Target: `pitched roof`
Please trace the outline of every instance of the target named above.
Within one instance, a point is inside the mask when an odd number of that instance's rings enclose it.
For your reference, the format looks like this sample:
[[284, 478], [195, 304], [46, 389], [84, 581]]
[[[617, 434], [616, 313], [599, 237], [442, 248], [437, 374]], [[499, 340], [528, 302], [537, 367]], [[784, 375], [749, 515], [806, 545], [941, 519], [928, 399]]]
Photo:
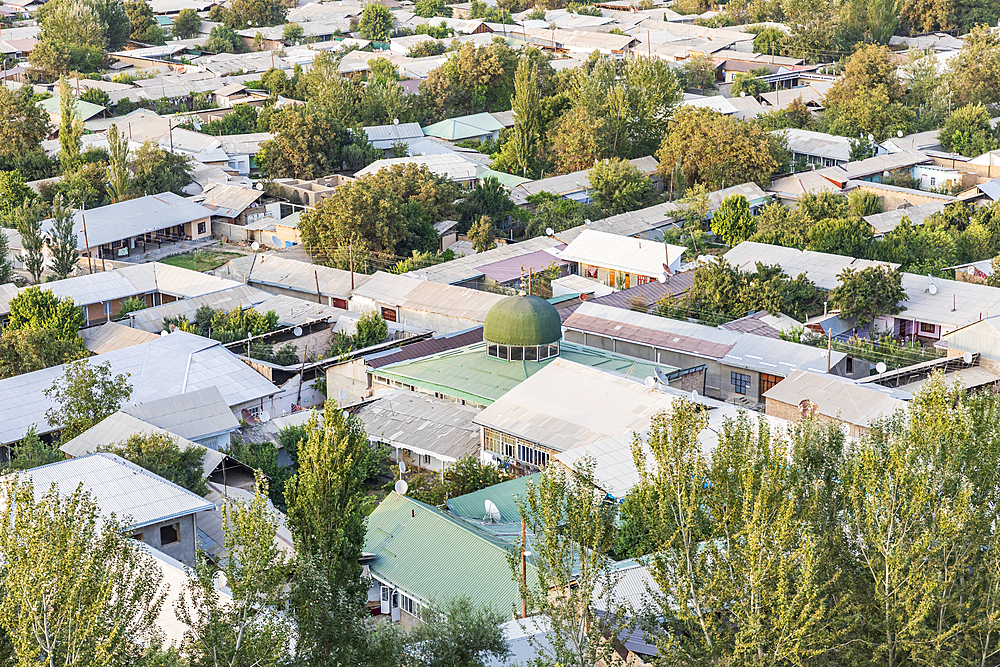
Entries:
[[100, 354], [155, 340], [156, 334], [122, 325], [116, 322], [110, 321], [100, 326], [88, 328], [80, 331], [80, 336], [88, 350], [93, 354]]
[[873, 266], [887, 266], [893, 269], [898, 268], [899, 264], [862, 259], [828, 253], [798, 249], [747, 241], [740, 244], [726, 252], [724, 256], [725, 260], [740, 270], [752, 273], [756, 272], [756, 263], [761, 262], [767, 265], [779, 265], [790, 277], [795, 277], [802, 273], [820, 289], [831, 290], [838, 285], [837, 275], [846, 268], [861, 270]]
[[[369, 567], [374, 578], [397, 587], [423, 604], [451, 599], [461, 596], [468, 597], [473, 604], [488, 607], [506, 615], [521, 601], [518, 585], [512, 576], [507, 559], [508, 544], [471, 525], [415, 500], [392, 492], [380, 503], [366, 520], [367, 529], [365, 551], [377, 555]], [[529, 561], [527, 577], [529, 586], [537, 586], [537, 574], [534, 564]]]
[[479, 452], [479, 428], [471, 422], [478, 410], [457, 403], [403, 390], [398, 390], [362, 406], [354, 413], [363, 421], [368, 438], [412, 451], [417, 454], [429, 454], [449, 464], [466, 455]]
[[491, 250], [462, 257], [446, 262], [410, 272], [409, 275], [434, 282], [453, 284], [474, 280], [485, 275], [481, 267], [507, 258], [524, 256], [539, 250], [554, 248], [564, 244], [557, 239], [545, 236], [540, 236], [518, 243], [502, 244]]
[[414, 164], [425, 167], [434, 174], [454, 180], [475, 180], [478, 176], [479, 164], [455, 152], [427, 155], [414, 155], [406, 157], [381, 159], [374, 162], [357, 172], [354, 177], [360, 178], [370, 174], [374, 174], [381, 170], [399, 164]]
[[[302, 292], [315, 297], [318, 281], [320, 294], [330, 297], [346, 298], [351, 294], [352, 286], [351, 272], [287, 258], [278, 253], [261, 253], [234, 259], [214, 271], [215, 275], [250, 284], [258, 284], [281, 289]], [[366, 274], [355, 273], [353, 281], [355, 288], [361, 286], [370, 278]]]
[[54, 483], [62, 496], [69, 494], [81, 485], [93, 495], [102, 517], [108, 518], [112, 515], [124, 521], [132, 531], [152, 524], [213, 509], [214, 505], [191, 492], [114, 454], [96, 453], [31, 469], [20, 473], [33, 481], [36, 497], [41, 497]]
[[424, 134], [418, 123], [400, 123], [384, 125], [363, 127], [363, 130], [374, 147], [384, 150], [389, 149], [394, 143], [399, 142], [407, 143], [408, 139], [423, 138]]
[[911, 397], [908, 393], [872, 383], [859, 384], [847, 379], [831, 375], [797, 370], [763, 394], [764, 398], [795, 406], [806, 398], [816, 404], [818, 413], [827, 417], [864, 427], [881, 417], [886, 417], [905, 406], [904, 401]]
[[896, 209], [867, 216], [862, 218], [871, 225], [878, 235], [888, 233], [897, 227], [904, 217], [908, 218], [913, 226], [922, 224], [926, 218], [945, 209], [946, 202], [930, 202]]
[[432, 136], [447, 140], [456, 141], [477, 137], [504, 129], [504, 125], [489, 113], [484, 112], [445, 120], [423, 127], [424, 136]]
[[775, 130], [771, 134], [783, 135], [791, 152], [822, 157], [845, 162], [849, 161], [851, 153], [850, 140], [846, 137], [839, 136], [797, 128], [790, 128], [781, 130]]
[[561, 252], [561, 258], [565, 261], [571, 261], [644, 276], [657, 277], [666, 272], [665, 266], [676, 268], [686, 248], [669, 244], [586, 229]]
[[409, 310], [431, 313], [468, 320], [470, 324], [484, 321], [487, 314], [492, 307], [505, 298], [504, 295], [418, 279], [406, 274], [392, 274], [379, 271], [372, 275], [369, 280], [355, 289], [352, 296], [368, 299], [380, 304], [387, 304], [401, 307], [404, 311]]
[[253, 206], [264, 193], [254, 189], [212, 182], [208, 184], [201, 194], [191, 198], [190, 201], [198, 202], [218, 216], [230, 218], [236, 218], [247, 208]]
[[196, 440], [207, 436], [237, 429], [239, 424], [217, 386], [209, 386], [204, 388], [184, 393], [125, 406], [122, 411], [131, 416], [153, 425], [167, 430], [189, 440]]
[[516, 500], [522, 498], [529, 482], [537, 483], [540, 473], [534, 473], [485, 488], [478, 491], [451, 498], [446, 501], [448, 509], [452, 514], [463, 518], [475, 520], [482, 520], [485, 515], [485, 501], [490, 500], [498, 509], [501, 517], [500, 522], [511, 524], [520, 522], [521, 516]]
[[[586, 302], [600, 304], [625, 309], [632, 309], [637, 301], [641, 301], [649, 308], [653, 308], [658, 300], [667, 295], [678, 297], [688, 291], [693, 283], [695, 271], [687, 271], [670, 275], [665, 283], [661, 283], [657, 280], [610, 293]], [[564, 320], [578, 308], [584, 302], [578, 302], [564, 308], [559, 309], [560, 315]]]
[[483, 341], [483, 327], [479, 326], [464, 331], [449, 333], [382, 351], [364, 357], [367, 365], [373, 368], [378, 368], [397, 362], [424, 357], [433, 354], [462, 347]]

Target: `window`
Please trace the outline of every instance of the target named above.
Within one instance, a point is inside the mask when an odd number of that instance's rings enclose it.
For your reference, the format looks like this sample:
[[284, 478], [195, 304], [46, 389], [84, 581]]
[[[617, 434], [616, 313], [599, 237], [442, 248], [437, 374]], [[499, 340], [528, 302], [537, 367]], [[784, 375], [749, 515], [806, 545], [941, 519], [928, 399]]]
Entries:
[[928, 323], [921, 322], [919, 331], [923, 334], [923, 333], [934, 334], [936, 333], [936, 325]]
[[760, 381], [759, 394], [762, 401], [764, 393], [765, 393], [781, 381], [784, 377], [762, 373], [760, 375]]
[[646, 276], [640, 275], [638, 276], [637, 277], [637, 284], [639, 285], [646, 284], [650, 282], [651, 282], [651, 278]]
[[332, 301], [332, 306], [340, 309], [347, 310], [348, 308], [348, 300], [334, 297]]
[[524, 361], [536, 361], [538, 358], [538, 347], [525, 347], [524, 350]]
[[587, 278], [598, 279], [598, 271], [597, 267], [587, 266], [586, 265], [585, 272]]
[[515, 444], [516, 440], [513, 436], [506, 434], [501, 434], [501, 440], [503, 445], [502, 454], [507, 457], [514, 457], [515, 453]]
[[523, 347], [510, 347], [510, 361], [523, 361]]
[[199, 221], [197, 231], [198, 229], [198, 234], [205, 234], [206, 232], [206, 223], [204, 222], [200, 222]]
[[161, 546], [165, 546], [179, 542], [179, 524], [171, 524], [171, 525], [160, 527], [160, 542]]
[[853, 357], [846, 357], [845, 367], [846, 373], [851, 374], [854, 372], [853, 365]]
[[400, 607], [409, 614], [414, 615], [415, 613], [416, 603], [409, 597], [404, 594], [400, 594], [400, 600], [401, 602]]
[[423, 455], [423, 461], [424, 465], [430, 465], [432, 456], [428, 454], [424, 454], [426, 455]]
[[395, 310], [390, 308], [382, 307], [381, 312], [383, 319], [389, 322], [396, 322], [397, 315]]
[[488, 343], [488, 356], [493, 357], [498, 357], [498, 346], [493, 343]]
[[746, 395], [749, 389], [751, 382], [751, 376], [735, 372], [731, 372], [731, 382], [735, 389], [734, 389], [737, 394]]
[[936, 179], [935, 177], [931, 177], [930, 180], [930, 184], [933, 188], [936, 184]]
[[509, 358], [508, 354], [508, 350], [507, 346], [499, 345], [498, 350], [497, 357], [501, 359], [507, 360]]

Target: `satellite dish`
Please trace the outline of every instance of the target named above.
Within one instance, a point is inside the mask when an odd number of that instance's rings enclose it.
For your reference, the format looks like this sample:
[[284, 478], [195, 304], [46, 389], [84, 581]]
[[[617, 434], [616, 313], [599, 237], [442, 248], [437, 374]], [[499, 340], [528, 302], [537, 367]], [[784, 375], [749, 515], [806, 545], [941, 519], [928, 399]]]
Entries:
[[276, 235], [272, 235], [271, 239], [272, 243], [275, 247], [279, 247], [283, 246], [281, 241]]
[[588, 297], [586, 293], [581, 293], [579, 297], [579, 298], [581, 302], [585, 302], [586, 301]]
[[554, 234], [554, 230], [550, 227], [547, 227], [546, 230], [546, 234], [547, 236], [551, 236]]
[[697, 391], [698, 390], [692, 390], [691, 395], [691, 400], [697, 402], [699, 395]]
[[491, 500], [487, 499], [485, 501], [485, 508], [486, 516], [483, 518], [487, 518], [494, 523], [499, 523], [501, 520], [501, 516], [498, 508]]
[[262, 182], [258, 181], [254, 186], [258, 191], [262, 191], [264, 187], [264, 186]]
[[292, 331], [296, 337], [300, 337], [303, 333], [303, 331], [301, 327], [294, 327], [296, 328]]
[[400, 495], [406, 495], [408, 489], [408, 485], [406, 481], [401, 479], [396, 482], [394, 486], [395, 492]]
[[932, 295], [933, 295], [937, 294], [938, 290], [938, 289], [937, 285], [933, 284], [931, 284], [928, 288], [928, 292]]
[[655, 387], [656, 383], [656, 379], [651, 376], [647, 376], [644, 381], [646, 387], [651, 389]]
[[870, 132], [867, 136], [867, 138], [869, 142], [873, 142], [874, 138], [874, 137]]
[[398, 467], [401, 474], [405, 474], [406, 472], [406, 466], [404, 461], [400, 460], [398, 463]]
[[251, 248], [254, 252], [255, 251], [259, 250], [260, 246], [260, 244], [256, 241], [252, 243]]
[[169, 332], [166, 330], [164, 330], [160, 332], [160, 337], [169, 335]]
[[876, 371], [880, 374], [885, 373], [887, 369], [886, 363], [882, 362], [878, 362], [876, 365]]
[[904, 134], [902, 130], [898, 130], [897, 133], [897, 137], [901, 138], [905, 135]]
[[965, 352], [962, 358], [964, 363], [969, 364], [971, 364], [973, 360], [972, 353], [970, 352]]
[[338, 393], [341, 400], [346, 400], [346, 394], [344, 390], [340, 389]]
[[260, 416], [262, 422], [267, 422], [271, 419], [270, 415], [267, 411], [263, 411]]
[[665, 284], [667, 280], [667, 276], [665, 272], [659, 275], [657, 279], [661, 284]]
[[654, 367], [654, 371], [657, 378], [661, 383], [665, 385], [669, 385], [668, 378], [664, 372], [660, 369], [658, 367]]

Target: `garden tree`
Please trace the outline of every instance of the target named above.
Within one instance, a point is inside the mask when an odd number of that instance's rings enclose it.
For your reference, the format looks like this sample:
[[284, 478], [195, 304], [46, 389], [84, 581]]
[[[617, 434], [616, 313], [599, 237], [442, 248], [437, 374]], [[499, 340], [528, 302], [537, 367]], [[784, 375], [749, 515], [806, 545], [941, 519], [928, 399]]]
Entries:
[[[536, 647], [542, 660], [558, 664], [592, 667], [609, 654], [611, 647], [603, 638], [593, 608], [594, 594], [602, 590], [606, 596], [612, 592], [609, 555], [614, 545], [615, 523], [614, 505], [605, 503], [604, 495], [595, 493], [594, 459], [582, 458], [570, 472], [558, 465], [546, 466], [536, 480], [527, 483], [523, 496], [517, 500], [522, 519], [534, 538], [530, 546], [518, 540], [507, 558], [529, 609], [545, 615], [548, 620], [550, 646]], [[520, 583], [521, 559], [515, 555], [529, 548], [537, 571], [537, 582]]]
[[551, 228], [555, 234], [565, 230], [584, 224], [586, 219], [599, 219], [602, 215], [600, 209], [590, 204], [584, 204], [563, 198], [548, 192], [542, 192], [528, 196], [528, 203], [535, 208], [525, 228], [525, 235], [528, 239], [546, 234], [546, 230]]
[[113, 517], [99, 516], [96, 500], [81, 487], [39, 489], [37, 497], [29, 476], [7, 475], [2, 480], [5, 503], [0, 515], [0, 554], [3, 560], [4, 595], [0, 599], [0, 625], [13, 649], [14, 664], [113, 667], [131, 662], [144, 644], [156, 641], [156, 620], [165, 595], [159, 591], [161, 574], [153, 559], [125, 533], [126, 528]]
[[387, 42], [395, 25], [395, 20], [389, 8], [378, 3], [371, 3], [364, 8], [358, 27], [360, 36], [374, 41]]
[[749, 239], [756, 232], [756, 221], [750, 209], [749, 202], [743, 195], [734, 194], [725, 198], [721, 204], [719, 210], [715, 212], [711, 220], [711, 228], [714, 234], [722, 239], [728, 246], [735, 246]]
[[64, 338], [78, 338], [78, 332], [84, 323], [84, 317], [79, 307], [74, 304], [71, 298], [59, 299], [51, 291], [33, 286], [21, 291], [8, 302], [9, 318], [5, 330], [15, 330], [31, 328], [40, 328], [54, 331]]
[[862, 217], [877, 214], [883, 212], [883, 204], [881, 198], [873, 192], [865, 190], [857, 189], [848, 196], [848, 203], [850, 215], [856, 217]]
[[803, 58], [810, 62], [826, 62], [841, 55], [838, 30], [840, 3], [833, 0], [786, 0], [781, 3], [781, 8], [790, 31], [784, 41], [784, 55]]
[[304, 31], [302, 27], [299, 23], [291, 22], [283, 25], [282, 36], [282, 41], [291, 44], [295, 44], [304, 40]]
[[[108, 188], [112, 203], [118, 203], [131, 198], [130, 193], [132, 182], [132, 175], [129, 165], [129, 152], [128, 141], [124, 134], [119, 131], [117, 124], [113, 124], [107, 132], [107, 137], [109, 148], [109, 160], [107, 170], [109, 183]], [[240, 108], [247, 105], [240, 105]]]
[[[324, 200], [314, 210], [303, 213], [300, 225], [303, 242], [309, 252], [331, 264], [346, 268], [349, 260], [349, 249], [353, 248], [356, 269], [360, 265], [359, 258], [365, 252], [396, 254], [411, 252], [406, 246], [410, 233], [414, 230], [454, 216], [454, 201], [458, 193], [453, 183], [432, 173], [425, 167], [411, 163], [392, 166], [367, 175], [337, 189], [332, 196]], [[434, 250], [437, 244], [435, 233]]]
[[772, 27], [762, 28], [758, 27], [752, 31], [755, 35], [753, 43], [753, 49], [755, 53], [774, 55], [783, 55], [783, 46], [785, 35], [780, 29]]
[[756, 230], [749, 240], [756, 242], [805, 249], [808, 244], [808, 234], [813, 222], [800, 208], [792, 209], [776, 201], [763, 208], [756, 217]]
[[[689, 400], [678, 400], [670, 411], [654, 415], [647, 437], [635, 435], [632, 450], [640, 481], [634, 491], [644, 502], [640, 516], [648, 528], [652, 543], [650, 570], [660, 590], [653, 594], [654, 612], [642, 627], [666, 660], [702, 664], [804, 664], [830, 656], [845, 638], [850, 608], [826, 570], [828, 554], [820, 549], [813, 516], [818, 505], [800, 496], [798, 475], [787, 462], [797, 454], [794, 444], [771, 433], [766, 423], [742, 416], [726, 422], [718, 434], [718, 445], [709, 458], [703, 453], [699, 435], [708, 425], [707, 415]], [[656, 622], [656, 617], [670, 619], [669, 625]]]
[[484, 215], [490, 216], [493, 220], [502, 221], [512, 216], [519, 217], [521, 212], [510, 198], [507, 191], [496, 177], [489, 176], [477, 182], [473, 190], [466, 195], [463, 201], [456, 206], [461, 229], [466, 229]]
[[[687, 184], [704, 183], [711, 191], [751, 181], [763, 187], [769, 184], [771, 176], [777, 172], [785, 158], [785, 150], [779, 138], [753, 123], [744, 123], [707, 108], [682, 107], [675, 113], [657, 154], [661, 176], [667, 177], [676, 164], [681, 164]], [[726, 146], [726, 151], [719, 150], [719, 146]]]
[[342, 74], [339, 70], [340, 56], [334, 52], [326, 51], [317, 55], [309, 72], [304, 75], [303, 80], [307, 89], [310, 102], [319, 110], [323, 111], [328, 117], [348, 125], [353, 119], [360, 95], [358, 83]]
[[196, 128], [192, 125], [188, 125], [188, 129], [215, 136], [223, 136], [237, 134], [254, 133], [258, 125], [258, 112], [256, 108], [243, 104], [239, 104], [232, 111], [224, 116], [202, 124], [200, 128]]
[[581, 69], [577, 74], [575, 84], [569, 93], [574, 106], [585, 106], [591, 115], [604, 121], [598, 139], [612, 156], [629, 159], [653, 154], [659, 145], [675, 107], [680, 100], [681, 92], [675, 76], [664, 61], [642, 56], [620, 60], [603, 55], [595, 61], [588, 71]]
[[35, 104], [31, 87], [26, 85], [14, 91], [0, 86], [0, 157], [8, 164], [19, 157], [39, 152], [41, 142], [49, 135], [49, 116], [43, 109]]
[[270, 500], [279, 511], [285, 511], [286, 507], [284, 492], [287, 481], [293, 473], [293, 468], [287, 465], [286, 461], [279, 462], [280, 451], [272, 442], [258, 443], [244, 440], [237, 436], [232, 439], [229, 446], [224, 449], [224, 453], [246, 465], [256, 471], [260, 471], [268, 480], [267, 492]]
[[40, 42], [54, 49], [66, 52], [67, 60], [71, 62], [94, 57], [94, 51], [99, 58], [101, 50], [118, 51], [123, 47], [131, 31], [130, 19], [122, 0], [56, 0], [45, 5], [35, 16], [41, 29]]
[[578, 106], [561, 115], [548, 135], [551, 145], [548, 151], [548, 157], [556, 174], [568, 173], [588, 169], [607, 154], [606, 147], [599, 141], [604, 125], [604, 121], [594, 116], [586, 107]]
[[106, 200], [107, 177], [104, 159], [105, 155], [102, 150], [99, 162], [81, 162], [88, 155], [81, 155], [81, 161], [72, 171], [64, 173], [57, 183], [51, 188], [41, 188], [42, 198], [46, 200], [53, 199], [57, 196], [62, 196], [70, 207], [83, 208], [101, 206]]
[[81, 93], [79, 97], [80, 100], [89, 102], [107, 108], [111, 107], [110, 95], [106, 92], [97, 88], [91, 88]]
[[469, 454], [462, 457], [447, 467], [444, 473], [445, 484], [448, 490], [449, 497], [456, 497], [477, 491], [507, 481], [514, 478], [513, 474], [497, 466], [481, 462], [477, 456]]
[[44, 208], [37, 200], [23, 201], [21, 206], [11, 211], [7, 219], [17, 230], [21, 237], [22, 246], [24, 250], [22, 256], [25, 268], [34, 283], [38, 283], [44, 267], [44, 239], [41, 229], [41, 224], [44, 217]]
[[935, 53], [930, 50], [911, 49], [906, 62], [900, 69], [901, 77], [907, 81], [908, 87], [906, 98], [907, 104], [917, 112], [913, 130], [919, 132], [940, 128], [949, 110], [948, 90]]
[[193, 168], [191, 161], [186, 155], [172, 153], [160, 148], [150, 140], [142, 144], [133, 157], [131, 163], [133, 173], [132, 184], [133, 192], [148, 195], [170, 192], [183, 195], [183, 189], [191, 183]]
[[[498, 36], [490, 45], [476, 47], [472, 42], [466, 42], [440, 67], [430, 72], [428, 76], [420, 85], [420, 103], [427, 109], [430, 121], [481, 112], [491, 112], [509, 109], [514, 90], [514, 79], [519, 55]], [[545, 79], [544, 73], [539, 70], [539, 79]]]
[[346, 418], [343, 412], [331, 402], [321, 418], [313, 413], [306, 425], [307, 437], [298, 448], [298, 468], [286, 485], [285, 494], [288, 506], [287, 523], [294, 539], [297, 559], [290, 606], [298, 628], [297, 652], [311, 665], [366, 664], [364, 653], [369, 627], [362, 622], [368, 586], [359, 563], [366, 530], [364, 520], [370, 501], [365, 491], [366, 472], [362, 463], [371, 452], [361, 420], [356, 417]]
[[913, 112], [905, 105], [905, 90], [899, 79], [896, 63], [892, 62], [888, 47], [873, 44], [862, 46], [848, 59], [844, 74], [829, 91], [824, 99], [826, 109], [824, 121], [831, 133], [854, 137], [873, 134], [876, 141], [881, 141], [898, 130], [907, 132], [913, 119]]
[[990, 121], [991, 114], [989, 110], [981, 104], [975, 103], [957, 109], [948, 117], [938, 135], [939, 140], [946, 150], [959, 153], [967, 157], [975, 157], [1000, 147], [1000, 140]]
[[372, 310], [367, 312], [360, 317], [356, 325], [356, 331], [354, 337], [355, 344], [359, 349], [369, 347], [384, 342], [388, 337], [388, 326], [385, 320], [378, 311]]
[[766, 68], [757, 68], [745, 73], [738, 73], [734, 75], [730, 93], [733, 97], [742, 96], [756, 96], [770, 91], [770, 85], [759, 77], [769, 75], [770, 71]]
[[789, 128], [806, 129], [812, 124], [812, 113], [799, 96], [793, 100], [783, 109], [774, 110], [758, 115], [755, 121], [766, 129], [773, 130]]
[[468, 238], [472, 244], [473, 249], [478, 253], [484, 252], [496, 248], [496, 239], [498, 235], [498, 231], [490, 216], [486, 215], [482, 215], [477, 221], [473, 223], [467, 233]]
[[947, 77], [950, 100], [958, 107], [978, 103], [995, 110], [1000, 104], [1000, 38], [987, 25], [977, 25], [964, 37], [962, 47], [958, 54], [949, 60], [949, 69]]
[[809, 229], [809, 250], [843, 255], [859, 258], [866, 257], [874, 233], [871, 226], [861, 218], [855, 217], [846, 217], [842, 218], [829, 218], [818, 221]]
[[613, 215], [641, 208], [649, 204], [653, 194], [651, 181], [626, 159], [613, 158], [598, 161], [588, 173], [588, 178], [594, 200], [599, 204], [606, 215]]
[[79, 117], [76, 108], [76, 99], [66, 78], [62, 77], [59, 82], [60, 114], [59, 138], [60, 144], [60, 162], [63, 172], [70, 172], [79, 163], [81, 148], [81, 139], [84, 129], [83, 122]]
[[86, 359], [64, 365], [64, 375], [56, 380], [43, 394], [56, 405], [45, 412], [48, 425], [59, 430], [62, 442], [67, 442], [90, 428], [120, 409], [121, 405], [129, 399], [133, 390], [128, 380], [129, 374], [119, 374], [112, 377], [110, 362], [91, 366]]
[[862, 328], [874, 323], [881, 316], [898, 314], [901, 310], [900, 303], [908, 298], [901, 285], [902, 272], [898, 269], [893, 270], [883, 265], [878, 265], [859, 270], [845, 268], [838, 276], [838, 286], [829, 292], [829, 301], [831, 308], [839, 309], [841, 318], [855, 320], [857, 327]]
[[25, 470], [65, 460], [65, 455], [53, 444], [44, 442], [37, 434], [33, 425], [21, 440], [10, 448], [10, 460], [5, 467], [15, 470]]
[[431, 605], [430, 618], [441, 619], [434, 622], [420, 623], [407, 636], [408, 647], [406, 664], [415, 667], [484, 667], [487, 660], [495, 661], [504, 659], [511, 654], [508, 642], [504, 636], [503, 625], [507, 619], [506, 615], [493, 608], [476, 606], [467, 598], [456, 598], [439, 605]]
[[125, 0], [124, 6], [130, 20], [131, 30], [130, 39], [145, 44], [163, 44], [165, 40], [163, 30], [155, 20], [152, 9], [146, 0]]
[[[404, 121], [413, 117], [413, 102], [412, 96], [408, 96], [397, 82], [398, 76], [393, 67], [392, 72], [396, 78], [381, 78], [373, 82], [371, 81], [361, 89], [361, 93], [355, 113], [356, 117], [355, 122], [366, 126], [392, 123], [396, 120]], [[382, 158], [382, 153], [375, 154], [375, 159]], [[364, 135], [366, 142], [368, 135]]]
[[279, 111], [271, 117], [271, 131], [276, 137], [262, 144], [258, 160], [271, 178], [287, 178], [314, 179], [339, 169], [341, 164], [341, 147], [349, 142], [349, 138], [342, 124], [334, 118], [322, 112], [299, 106], [290, 106]]
[[[293, 627], [279, 610], [286, 597], [282, 590], [288, 581], [289, 559], [276, 542], [278, 522], [267, 504], [267, 481], [258, 472], [253, 499], [245, 503], [235, 500], [224, 502], [222, 508], [224, 533], [223, 554], [217, 569], [207, 558], [197, 558], [194, 567], [175, 607], [177, 618], [188, 627], [180, 651], [191, 667], [232, 667], [243, 666], [274, 667], [285, 664], [291, 651]], [[221, 574], [232, 595], [231, 601], [222, 599], [216, 586], [217, 574]]]
[[57, 331], [40, 327], [27, 327], [22, 329], [6, 328], [0, 336], [0, 378], [12, 377], [89, 357], [90, 353], [78, 336], [64, 337]]
[[448, 6], [441, 0], [417, 0], [414, 9], [414, 13], [418, 16], [425, 18], [432, 18], [438, 16], [446, 17], [448, 18], [452, 17], [452, 8]]
[[241, 53], [246, 51], [246, 47], [238, 35], [233, 28], [227, 25], [217, 25], [212, 27], [208, 38], [203, 46], [204, 49], [214, 53]]
[[24, 177], [19, 171], [0, 171], [0, 222], [8, 222], [10, 214], [26, 202], [36, 198], [33, 190], [25, 184]]
[[872, 245], [868, 254], [869, 259], [898, 263], [903, 271], [922, 274], [935, 274], [946, 277], [941, 269], [955, 264], [957, 260], [957, 248], [956, 237], [933, 222], [918, 226], [911, 225], [909, 218], [904, 216], [897, 226]]
[[523, 58], [518, 62], [514, 83], [514, 95], [511, 102], [514, 118], [514, 127], [506, 140], [500, 153], [491, 165], [496, 170], [511, 173], [518, 173], [526, 177], [536, 175], [539, 161], [539, 147], [542, 131], [540, 108], [540, 91], [537, 72], [532, 59]]
[[171, 31], [172, 35], [181, 39], [189, 39], [195, 37], [199, 34], [201, 23], [201, 19], [193, 8], [185, 8], [181, 9], [174, 21]]
[[57, 195], [53, 205], [52, 232], [52, 241], [50, 248], [52, 255], [52, 269], [58, 279], [65, 279], [72, 273], [79, 259], [77, 248], [78, 239], [74, 227], [74, 216], [71, 209], [67, 208], [62, 197]]
[[679, 73], [680, 84], [685, 88], [703, 90], [714, 90], [716, 86], [716, 65], [711, 56], [706, 54], [696, 54], [684, 60]]
[[285, 23], [288, 9], [287, 4], [277, 0], [233, 0], [229, 7], [237, 22], [244, 26], [248, 25], [256, 27], [281, 25]]
[[12, 259], [10, 253], [10, 249], [6, 232], [0, 228], [0, 285], [5, 285], [11, 282], [13, 278], [14, 272]]
[[849, 216], [849, 206], [848, 199], [837, 193], [825, 191], [820, 193], [807, 193], [800, 198], [798, 204], [798, 210], [802, 211], [813, 222], [828, 218], [837, 218]]
[[794, 278], [789, 277], [777, 266], [769, 266], [757, 261], [754, 272], [741, 272], [726, 261], [708, 263], [696, 270], [693, 283], [687, 294], [683, 305], [689, 308], [693, 314], [704, 320], [727, 321], [745, 316], [749, 312], [765, 310], [772, 314], [782, 313], [800, 321], [806, 320], [808, 316], [822, 310], [822, 300], [816, 287], [803, 273]]
[[152, 431], [145, 433], [134, 433], [121, 442], [101, 446], [99, 450], [111, 452], [200, 496], [206, 495], [209, 490], [205, 482], [203, 463], [207, 450], [200, 446], [193, 446], [182, 449], [175, 438], [167, 431]]

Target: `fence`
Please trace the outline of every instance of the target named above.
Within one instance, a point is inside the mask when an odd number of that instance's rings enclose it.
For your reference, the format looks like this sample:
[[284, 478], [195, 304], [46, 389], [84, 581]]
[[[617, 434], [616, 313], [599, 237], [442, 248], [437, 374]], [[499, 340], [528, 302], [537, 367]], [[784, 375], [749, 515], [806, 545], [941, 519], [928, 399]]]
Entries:
[[253, 230], [249, 230], [245, 227], [222, 222], [212, 221], [211, 226], [211, 230], [213, 235], [226, 238], [231, 243], [251, 243], [253, 240]]

